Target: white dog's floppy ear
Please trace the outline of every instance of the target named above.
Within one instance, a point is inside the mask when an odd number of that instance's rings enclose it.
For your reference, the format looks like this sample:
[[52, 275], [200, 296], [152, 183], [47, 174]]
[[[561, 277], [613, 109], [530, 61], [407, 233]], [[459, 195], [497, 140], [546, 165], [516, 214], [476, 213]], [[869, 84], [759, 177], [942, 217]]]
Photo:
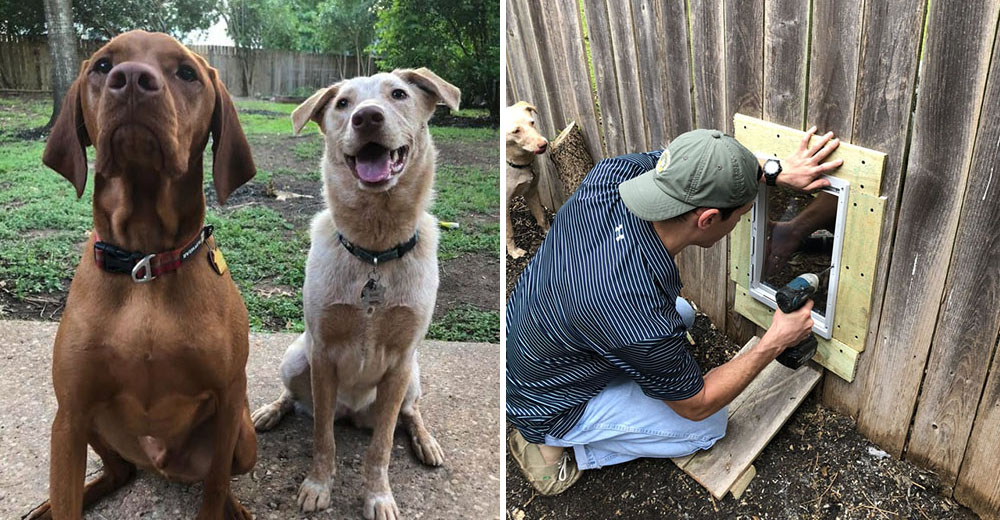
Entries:
[[326, 104], [337, 94], [343, 82], [339, 82], [329, 87], [319, 89], [311, 96], [297, 107], [292, 114], [292, 118], [294, 133], [298, 134], [305, 125], [311, 120], [315, 121], [320, 127], [321, 131], [324, 131], [322, 122], [325, 111]]
[[513, 105], [512, 108], [524, 109], [530, 112], [538, 113], [536, 106], [524, 101], [519, 101]]
[[431, 109], [438, 101], [442, 102], [452, 110], [458, 110], [461, 96], [461, 90], [444, 80], [428, 69], [422, 67], [418, 69], [396, 69], [393, 73], [416, 87], [425, 94], [425, 98], [431, 102]]

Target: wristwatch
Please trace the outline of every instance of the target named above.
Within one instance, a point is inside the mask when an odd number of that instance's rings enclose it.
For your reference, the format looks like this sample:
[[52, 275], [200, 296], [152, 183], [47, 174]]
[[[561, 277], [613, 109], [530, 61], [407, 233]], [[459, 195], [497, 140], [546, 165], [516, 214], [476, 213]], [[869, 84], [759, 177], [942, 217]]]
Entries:
[[766, 160], [763, 166], [763, 171], [766, 185], [771, 186], [776, 186], [777, 175], [781, 173], [782, 168], [779, 160], [771, 158]]

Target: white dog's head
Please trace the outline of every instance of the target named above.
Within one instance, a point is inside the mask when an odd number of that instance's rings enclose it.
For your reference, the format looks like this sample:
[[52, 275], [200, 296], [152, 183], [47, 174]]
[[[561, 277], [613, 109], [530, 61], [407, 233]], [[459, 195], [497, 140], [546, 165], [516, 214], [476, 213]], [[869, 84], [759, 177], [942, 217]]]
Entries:
[[509, 159], [515, 159], [524, 161], [532, 159], [532, 155], [542, 154], [547, 150], [548, 142], [538, 131], [535, 124], [536, 107], [524, 101], [520, 101], [503, 109], [502, 115], [503, 127], [506, 138], [506, 148]]
[[[386, 191], [394, 187], [413, 167], [426, 169], [428, 157], [433, 157], [427, 123], [439, 101], [457, 110], [461, 91], [426, 68], [404, 69], [341, 81], [327, 88], [320, 89], [294, 110], [292, 117], [296, 134], [310, 120], [316, 121], [325, 137], [326, 145], [325, 163], [350, 174], [362, 190], [374, 192]], [[345, 179], [335, 179], [342, 186]]]

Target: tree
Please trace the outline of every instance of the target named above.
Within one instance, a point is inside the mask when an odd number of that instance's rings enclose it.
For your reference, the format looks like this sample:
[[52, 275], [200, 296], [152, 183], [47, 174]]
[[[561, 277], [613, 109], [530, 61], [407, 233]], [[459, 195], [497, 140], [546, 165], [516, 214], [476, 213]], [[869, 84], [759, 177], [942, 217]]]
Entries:
[[[134, 29], [163, 32], [179, 37], [195, 30], [208, 29], [219, 17], [219, 0], [71, 0], [75, 15], [74, 26], [79, 37], [97, 40], [108, 40], [123, 32]], [[19, 0], [0, 0], [0, 34], [19, 36], [41, 36], [45, 34], [45, 8], [43, 2]]]
[[[357, 65], [352, 73], [356, 75], [370, 75], [373, 71], [374, 65], [370, 59], [370, 48], [374, 41], [376, 16], [374, 8], [375, 0], [323, 0], [317, 7], [317, 25], [320, 29], [317, 33], [320, 50], [324, 52], [355, 56]], [[347, 72], [342, 61], [341, 76], [347, 76]]]
[[63, 101], [76, 75], [78, 66], [76, 48], [77, 39], [73, 26], [73, 15], [71, 0], [44, 0], [45, 17], [47, 22], [49, 48], [52, 59], [53, 111], [50, 119], [46, 126], [47, 128], [53, 125], [62, 107]]
[[488, 0], [380, 0], [376, 5], [377, 20], [375, 49], [379, 64], [383, 68], [415, 67], [426, 66], [463, 90], [463, 100], [480, 100], [487, 106], [494, 117], [498, 117], [500, 108], [499, 93], [500, 48], [499, 35], [499, 3]]

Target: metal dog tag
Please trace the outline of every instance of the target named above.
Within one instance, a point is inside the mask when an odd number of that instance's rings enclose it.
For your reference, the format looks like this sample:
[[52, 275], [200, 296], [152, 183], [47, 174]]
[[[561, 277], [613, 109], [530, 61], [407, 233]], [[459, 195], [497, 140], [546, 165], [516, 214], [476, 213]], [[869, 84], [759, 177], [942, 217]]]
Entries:
[[384, 291], [384, 287], [378, 284], [374, 278], [370, 278], [362, 289], [360, 299], [362, 306], [371, 307], [377, 306], [383, 304]]

